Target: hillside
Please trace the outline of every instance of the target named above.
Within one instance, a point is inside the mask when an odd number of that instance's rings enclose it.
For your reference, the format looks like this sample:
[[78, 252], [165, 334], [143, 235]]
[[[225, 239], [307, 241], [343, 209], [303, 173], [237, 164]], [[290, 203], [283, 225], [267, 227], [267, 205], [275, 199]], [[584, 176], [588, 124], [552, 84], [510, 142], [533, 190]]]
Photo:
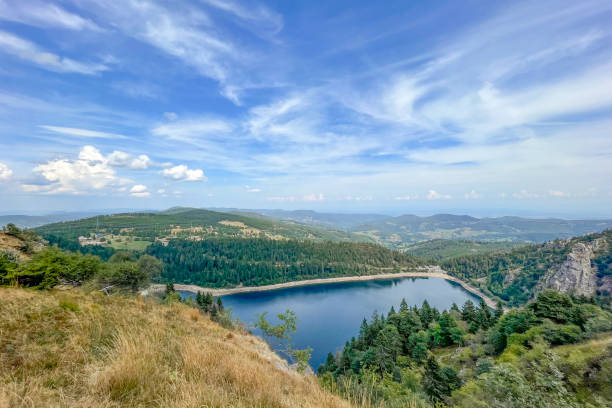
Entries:
[[78, 290], [41, 292], [0, 287], [0, 407], [36, 406], [89, 407], [254, 407], [349, 407], [347, 403], [320, 388], [316, 380], [294, 372], [257, 337], [235, 331], [229, 331], [212, 322], [197, 310], [179, 303], [166, 306], [142, 299], [103, 295], [99, 292], [88, 294]]
[[407, 254], [436, 261], [442, 261], [461, 256], [479, 254], [512, 249], [527, 245], [527, 243], [520, 242], [500, 241], [494, 241], [490, 242], [482, 241], [460, 240], [434, 239], [433, 240], [425, 241], [407, 245], [404, 250]]
[[3, 228], [0, 232], [0, 252], [3, 256], [16, 259], [28, 259], [34, 254], [40, 251], [46, 244], [46, 242], [36, 235], [28, 231], [23, 231], [13, 227], [9, 224], [8, 228]]
[[179, 238], [196, 241], [213, 237], [251, 238], [263, 237], [276, 240], [289, 239], [321, 241], [371, 241], [371, 239], [346, 232], [330, 230], [261, 216], [249, 217], [243, 215], [188, 208], [175, 208], [159, 213], [129, 213], [99, 216], [73, 221], [50, 224], [36, 228], [35, 231], [53, 244], [57, 244], [62, 248], [76, 250], [79, 246], [78, 237], [92, 238], [84, 243], [88, 245], [108, 246], [118, 249], [136, 249], [141, 250], [156, 240], [168, 241]]
[[567, 220], [550, 218], [546, 219], [534, 219], [517, 217], [477, 218], [465, 215], [438, 214], [428, 217], [420, 217], [413, 215], [407, 215], [364, 224], [352, 227], [350, 231], [369, 237], [386, 246], [401, 249], [405, 249], [411, 243], [435, 239], [456, 239], [486, 241], [515, 241], [542, 242], [557, 239], [564, 239], [595, 232], [600, 232], [607, 228], [612, 228], [612, 220]]
[[584, 300], [576, 300], [553, 291], [545, 291], [531, 304], [505, 312], [499, 308], [493, 313], [483, 304], [476, 306], [468, 300], [461, 309], [455, 304], [450, 310], [440, 312], [425, 302], [421, 308], [408, 306], [406, 301], [382, 315], [375, 313], [371, 319], [362, 322], [358, 336], [349, 339], [340, 353], [329, 354], [326, 363], [317, 369], [326, 387], [346, 397], [365, 395], [375, 404], [386, 407], [480, 407], [547, 407], [564, 408], [587, 407], [609, 407], [612, 402], [612, 313]]
[[252, 286], [273, 284], [306, 279], [386, 273], [414, 268], [426, 265], [423, 261], [412, 256], [374, 244], [345, 242], [340, 243], [287, 240], [282, 241], [258, 238], [243, 239], [221, 238], [211, 238], [204, 241], [173, 240], [166, 245], [158, 242], [147, 248], [147, 254], [152, 255], [164, 262], [166, 266], [162, 276], [162, 282], [172, 281], [178, 283], [194, 284], [211, 287], [229, 287], [241, 285]]
[[578, 296], [600, 296], [603, 302], [609, 304], [612, 291], [612, 229], [603, 232], [564, 240], [558, 240], [540, 244], [535, 244], [507, 251], [454, 258], [441, 263], [442, 268], [452, 275], [475, 284], [489, 294], [497, 296], [513, 305], [523, 304], [541, 290], [549, 288]]

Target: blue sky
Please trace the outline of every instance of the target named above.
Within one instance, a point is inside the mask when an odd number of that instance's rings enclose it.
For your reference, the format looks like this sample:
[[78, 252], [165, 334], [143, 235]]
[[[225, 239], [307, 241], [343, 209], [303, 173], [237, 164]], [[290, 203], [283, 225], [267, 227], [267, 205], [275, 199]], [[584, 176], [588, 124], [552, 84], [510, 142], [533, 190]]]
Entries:
[[612, 7], [611, 1], [463, 2], [276, 1], [172, 0], [0, 0], [0, 211], [64, 210], [114, 208], [164, 208], [177, 205], [253, 208], [307, 208], [324, 211], [410, 213], [460, 212], [474, 214], [519, 214], [593, 217], [612, 216]]

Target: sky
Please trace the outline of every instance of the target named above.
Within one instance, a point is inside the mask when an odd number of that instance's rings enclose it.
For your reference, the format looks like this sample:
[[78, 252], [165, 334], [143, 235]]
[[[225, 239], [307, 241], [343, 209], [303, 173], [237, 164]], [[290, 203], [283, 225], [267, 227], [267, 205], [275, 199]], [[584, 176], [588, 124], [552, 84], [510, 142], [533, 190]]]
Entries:
[[121, 0], [0, 0], [0, 212], [18, 212], [125, 208], [160, 209], [173, 206], [308, 209], [323, 211], [433, 214], [439, 212], [497, 215], [612, 217], [612, 1], [560, 1], [347, 1]]

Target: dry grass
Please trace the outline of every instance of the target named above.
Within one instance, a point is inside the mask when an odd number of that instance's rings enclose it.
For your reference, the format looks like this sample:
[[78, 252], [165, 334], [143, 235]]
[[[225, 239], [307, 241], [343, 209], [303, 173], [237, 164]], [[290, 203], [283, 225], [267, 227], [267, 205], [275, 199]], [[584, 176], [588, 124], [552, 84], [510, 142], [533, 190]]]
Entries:
[[327, 407], [348, 407], [348, 403], [322, 389], [313, 377], [305, 377], [287, 369], [286, 364], [259, 339], [250, 335], [229, 331], [210, 321], [196, 310], [180, 304], [165, 306], [141, 299], [83, 293], [79, 290], [40, 292], [0, 287], [0, 407]]

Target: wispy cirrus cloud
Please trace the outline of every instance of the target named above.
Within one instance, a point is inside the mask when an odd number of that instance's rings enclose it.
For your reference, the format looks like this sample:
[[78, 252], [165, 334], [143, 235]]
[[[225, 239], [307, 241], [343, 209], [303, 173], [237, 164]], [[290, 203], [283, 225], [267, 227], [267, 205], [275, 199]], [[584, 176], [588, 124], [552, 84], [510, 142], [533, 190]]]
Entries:
[[42, 68], [47, 70], [66, 73], [75, 73], [87, 75], [95, 75], [100, 73], [109, 69], [108, 66], [102, 63], [92, 63], [76, 61], [70, 58], [60, 56], [42, 49], [34, 43], [7, 32], [0, 30], [0, 51], [13, 55], [23, 60], [33, 63]]
[[62, 28], [72, 30], [82, 30], [86, 29], [100, 31], [100, 27], [92, 21], [77, 14], [70, 12], [59, 6], [46, 1], [28, 0], [29, 1], [15, 0], [0, 0], [0, 19], [22, 23], [38, 27], [49, 28]]
[[71, 136], [76, 136], [86, 138], [115, 139], [126, 139], [126, 136], [114, 133], [105, 132], [86, 129], [67, 127], [56, 126], [46, 125], [39, 125], [40, 128], [47, 130], [54, 133], [66, 135]]
[[[128, 0], [119, 3], [109, 0], [102, 0], [89, 5], [88, 10], [95, 13], [97, 17], [103, 21], [107, 21], [123, 33], [146, 43], [194, 68], [202, 75], [219, 82], [221, 94], [235, 103], [240, 105], [240, 93], [242, 88], [249, 87], [249, 65], [255, 64], [254, 53], [254, 43], [250, 42], [252, 49], [247, 49], [237, 41], [212, 18], [206, 10], [186, 2], [170, 7], [164, 2], [153, 0]], [[282, 17], [259, 4], [246, 8], [237, 3], [208, 0], [203, 2], [214, 8], [224, 10], [249, 25], [254, 24], [257, 31], [262, 29], [271, 36], [282, 28]]]

